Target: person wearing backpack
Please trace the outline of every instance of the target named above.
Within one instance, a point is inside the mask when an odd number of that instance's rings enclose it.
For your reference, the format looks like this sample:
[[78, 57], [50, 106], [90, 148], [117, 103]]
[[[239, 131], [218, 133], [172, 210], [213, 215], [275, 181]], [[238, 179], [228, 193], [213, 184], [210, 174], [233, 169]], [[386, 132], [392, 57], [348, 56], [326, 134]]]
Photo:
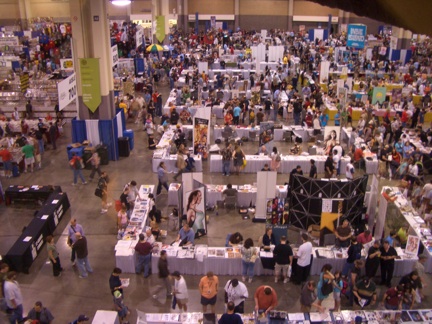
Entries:
[[87, 183], [82, 173], [83, 166], [84, 166], [82, 158], [77, 155], [74, 152], [72, 155], [72, 158], [69, 162], [69, 164], [73, 172], [74, 179], [72, 184], [74, 187], [77, 183], [78, 176], [81, 180], [83, 185], [84, 184], [88, 184]]
[[345, 264], [342, 271], [342, 275], [344, 276], [348, 276], [349, 272], [350, 273], [354, 266], [354, 261], [361, 259], [361, 253], [363, 246], [359, 243], [357, 241], [357, 237], [352, 235], [351, 240], [351, 244], [348, 249], [348, 253], [347, 251], [348, 256]]

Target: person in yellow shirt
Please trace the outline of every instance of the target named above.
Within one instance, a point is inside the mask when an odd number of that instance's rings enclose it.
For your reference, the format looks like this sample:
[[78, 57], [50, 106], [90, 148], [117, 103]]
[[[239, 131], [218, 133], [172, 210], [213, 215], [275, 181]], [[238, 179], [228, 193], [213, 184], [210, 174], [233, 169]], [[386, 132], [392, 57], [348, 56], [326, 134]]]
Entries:
[[199, 288], [201, 296], [201, 302], [203, 313], [207, 313], [207, 306], [210, 305], [211, 307], [211, 313], [215, 313], [215, 305], [217, 298], [218, 287], [219, 283], [217, 275], [216, 277], [211, 271], [207, 272], [206, 276], [202, 277], [199, 284]]
[[396, 234], [399, 239], [400, 243], [402, 248], [405, 248], [407, 242], [408, 232], [409, 226], [405, 225], [406, 226], [402, 226], [398, 231], [397, 234]]
[[126, 103], [125, 103], [123, 99], [122, 99], [119, 104], [119, 108], [124, 110], [125, 117], [127, 120], [128, 114], [128, 107]]

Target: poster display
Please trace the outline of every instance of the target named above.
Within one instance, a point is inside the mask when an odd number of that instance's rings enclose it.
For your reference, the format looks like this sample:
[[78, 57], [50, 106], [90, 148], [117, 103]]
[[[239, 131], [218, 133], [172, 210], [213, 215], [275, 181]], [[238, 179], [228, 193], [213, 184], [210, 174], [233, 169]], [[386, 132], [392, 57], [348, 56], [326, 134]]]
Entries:
[[336, 144], [336, 143], [340, 141], [340, 127], [338, 126], [326, 126], [324, 130], [324, 136], [325, 154], [328, 155]]
[[405, 254], [411, 255], [413, 256], [417, 256], [419, 248], [420, 243], [420, 239], [418, 236], [410, 235], [409, 235], [407, 239], [407, 242], [405, 250]]
[[67, 58], [69, 59], [60, 59], [60, 69], [66, 71], [74, 71], [74, 63], [72, 58]]
[[83, 58], [79, 60], [80, 66], [81, 82], [83, 102], [89, 109], [93, 114], [98, 108], [101, 103], [100, 75], [99, 58]]
[[69, 76], [69, 77], [58, 83], [58, 93], [59, 107], [60, 111], [62, 110], [74, 100], [76, 99], [77, 95], [76, 75], [74, 72], [73, 74]]
[[194, 232], [196, 238], [207, 234], [207, 224], [205, 216], [205, 193], [206, 189], [204, 185], [203, 185], [198, 188], [191, 191], [185, 192], [183, 204], [184, 208], [183, 214], [186, 218], [185, 220]]
[[136, 40], [136, 48], [137, 48], [142, 45], [143, 45], [143, 41], [144, 31], [142, 27], [140, 26], [138, 26], [135, 36]]
[[365, 25], [355, 24], [349, 24], [347, 28], [347, 46], [349, 47], [360, 48], [360, 49], [364, 48], [365, 44], [366, 36], [366, 27]]
[[386, 87], [374, 87], [373, 91], [372, 100], [372, 105], [376, 104], [378, 102], [381, 104], [385, 101], [386, 97]]
[[194, 152], [195, 155], [201, 155], [203, 160], [208, 158], [208, 144], [210, 128], [209, 129], [210, 120], [205, 118], [199, 118], [195, 117], [194, 120], [193, 134]]
[[115, 45], [111, 47], [112, 66], [113, 67], [117, 65], [119, 61], [118, 49], [118, 45]]

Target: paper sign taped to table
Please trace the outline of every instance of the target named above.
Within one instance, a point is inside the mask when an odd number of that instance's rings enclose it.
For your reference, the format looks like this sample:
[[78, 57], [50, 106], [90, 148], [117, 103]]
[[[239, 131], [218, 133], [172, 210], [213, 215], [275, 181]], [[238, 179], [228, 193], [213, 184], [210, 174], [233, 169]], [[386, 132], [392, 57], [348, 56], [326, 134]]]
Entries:
[[54, 200], [53, 199], [52, 204], [56, 204], [60, 201], [58, 200]]
[[44, 215], [40, 218], [43, 220], [44, 220], [48, 219], [49, 215]]
[[31, 236], [28, 236], [23, 239], [24, 242], [28, 242], [33, 238]]

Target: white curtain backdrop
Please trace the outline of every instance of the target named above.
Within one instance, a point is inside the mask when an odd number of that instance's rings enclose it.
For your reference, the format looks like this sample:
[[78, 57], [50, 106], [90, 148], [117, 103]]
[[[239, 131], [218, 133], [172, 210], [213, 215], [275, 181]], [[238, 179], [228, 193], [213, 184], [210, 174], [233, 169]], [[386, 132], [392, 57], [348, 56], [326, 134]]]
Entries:
[[314, 40], [318, 38], [319, 40], [323, 40], [324, 38], [324, 29], [314, 29]]
[[123, 129], [121, 116], [121, 112], [120, 112], [116, 115], [117, 125], [118, 133], [118, 137], [123, 137]]
[[99, 120], [85, 120], [86, 124], [87, 139], [91, 144], [93, 147], [99, 144], [100, 144], [99, 127]]
[[277, 62], [278, 60], [282, 60], [283, 58], [284, 47], [282, 46], [269, 46], [269, 61]]

